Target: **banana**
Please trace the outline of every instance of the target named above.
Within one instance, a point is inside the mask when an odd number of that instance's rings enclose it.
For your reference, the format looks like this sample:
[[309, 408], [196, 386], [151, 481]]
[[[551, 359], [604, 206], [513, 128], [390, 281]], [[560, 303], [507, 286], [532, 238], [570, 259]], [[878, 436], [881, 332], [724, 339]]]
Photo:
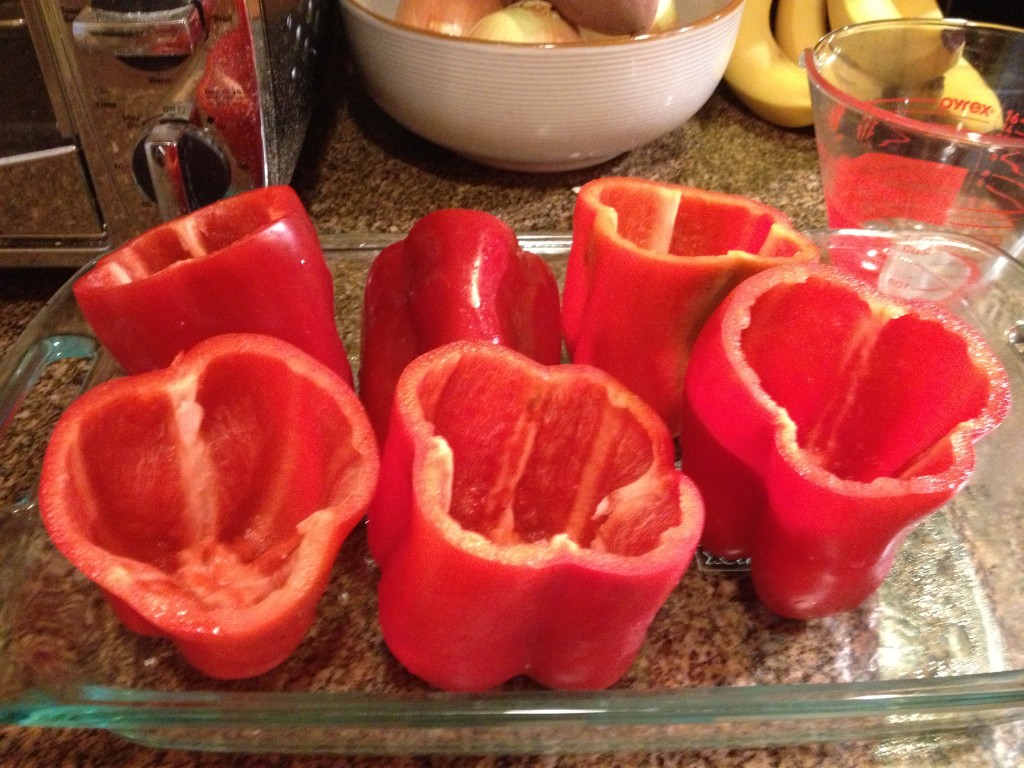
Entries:
[[942, 18], [942, 12], [935, 0], [827, 0], [829, 24], [833, 29], [852, 24], [885, 19], [894, 19], [906, 17], [919, 17]]
[[772, 0], [745, 0], [736, 42], [723, 78], [739, 99], [753, 112], [763, 119], [782, 127], [793, 128], [810, 126], [813, 121], [808, 80], [805, 72], [782, 51], [772, 34], [770, 21]]
[[908, 18], [928, 18], [941, 19], [944, 15], [936, 0], [891, 0], [900, 16]]
[[827, 7], [826, 0], [777, 0], [773, 27], [775, 39], [784, 53], [794, 62], [799, 62], [799, 57], [806, 49], [811, 48], [827, 33]]
[[[884, 48], [895, 51], [914, 51], [914, 59], [857, 52], [863, 61], [871, 61], [870, 76], [895, 83], [905, 82], [909, 73], [914, 75], [907, 89], [908, 95], [920, 90], [920, 97], [934, 99], [936, 115], [944, 122], [982, 133], [1000, 132], [1004, 126], [1004, 116], [999, 99], [976, 69], [961, 57], [962, 48], [951, 51], [944, 46], [940, 36], [931, 30], [920, 30], [911, 36], [896, 37]], [[944, 18], [936, 0], [827, 0], [829, 22], [834, 27], [854, 23], [894, 18]], [[942, 93], [928, 92], [928, 80], [942, 77]], [[861, 98], [871, 98], [871, 94], [864, 94]], [[848, 76], [856, 77], [851, 68]], [[894, 62], [898, 58], [904, 59], [903, 63]]]
[[[805, 72], [796, 64], [802, 51], [812, 46], [831, 28], [877, 20], [905, 18], [943, 18], [937, 0], [776, 0], [774, 35], [772, 29], [772, 0], [746, 0], [735, 47], [724, 75], [725, 82], [750, 110], [768, 122], [787, 128], [804, 127], [813, 124], [809, 88]], [[841, 54], [847, 61], [836, 84], [868, 100], [879, 98], [892, 90], [889, 86], [900, 84], [906, 97], [931, 101], [941, 121], [982, 133], [999, 132], [1005, 121], [999, 100], [975, 68], [962, 58], [962, 47], [948, 48], [937, 30], [892, 30], [890, 39], [870, 50], [859, 50], [856, 36], [848, 39]], [[896, 51], [909, 55], [890, 55]]]
[[[880, 98], [892, 86], [899, 86], [904, 93], [914, 93], [941, 77], [961, 60], [962, 42], [950, 49], [941, 30], [924, 27], [903, 28], [887, 26], [871, 32], [870, 36], [851, 33], [845, 37], [841, 49], [836, 52], [843, 65], [835, 68], [837, 84], [855, 93], [862, 99]], [[841, 78], [854, 78], [858, 81], [841, 82]]]
[[891, 0], [826, 0], [828, 24], [832, 30], [871, 19], [890, 18], [897, 18], [898, 14]]
[[997, 133], [1003, 130], [1005, 122], [1001, 104], [998, 98], [977, 70], [966, 61], [961, 59], [944, 75], [942, 95], [938, 103], [939, 113], [945, 122], [956, 125], [965, 130], [981, 133]]

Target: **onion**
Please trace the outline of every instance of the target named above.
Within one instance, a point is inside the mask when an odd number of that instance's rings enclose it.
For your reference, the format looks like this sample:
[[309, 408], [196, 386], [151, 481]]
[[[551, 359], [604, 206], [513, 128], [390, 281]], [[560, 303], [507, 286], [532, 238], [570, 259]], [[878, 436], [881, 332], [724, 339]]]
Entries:
[[401, 0], [395, 14], [395, 20], [402, 23], [444, 34], [457, 36], [464, 35], [470, 28], [487, 15], [504, 8], [504, 2], [500, 0]]
[[552, 5], [558, 13], [571, 23], [607, 35], [637, 35], [649, 32], [656, 15], [659, 0], [551, 0]]
[[667, 31], [681, 26], [676, 11], [676, 0], [610, 0], [604, 3], [588, 2], [584, 0], [551, 0], [554, 9], [571, 23], [575, 24], [583, 40], [605, 40], [628, 39], [635, 36]]
[[550, 3], [543, 0], [521, 0], [501, 10], [488, 14], [470, 29], [466, 36], [480, 39], [503, 42], [542, 44], [554, 44], [581, 41], [577, 28], [566, 21], [554, 11]]
[[656, 16], [651, 28], [651, 32], [662, 32], [677, 28], [680, 24], [678, 19], [674, 0], [660, 0]]

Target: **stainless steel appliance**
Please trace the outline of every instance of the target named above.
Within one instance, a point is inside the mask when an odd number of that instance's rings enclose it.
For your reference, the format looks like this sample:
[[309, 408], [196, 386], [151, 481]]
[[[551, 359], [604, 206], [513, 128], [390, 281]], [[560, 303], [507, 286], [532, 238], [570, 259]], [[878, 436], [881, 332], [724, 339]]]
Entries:
[[161, 221], [235, 192], [290, 180], [309, 121], [317, 72], [332, 21], [332, 0], [0, 0], [0, 265], [77, 265]]

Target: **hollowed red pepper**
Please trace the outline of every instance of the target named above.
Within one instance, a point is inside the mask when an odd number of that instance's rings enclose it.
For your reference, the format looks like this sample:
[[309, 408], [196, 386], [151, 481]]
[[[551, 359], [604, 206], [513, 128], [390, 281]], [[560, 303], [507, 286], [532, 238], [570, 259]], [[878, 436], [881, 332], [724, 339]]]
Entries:
[[782, 212], [743, 197], [648, 180], [610, 177], [589, 182], [580, 190], [573, 218], [573, 240], [566, 273], [562, 310], [566, 345], [573, 361], [593, 364], [611, 373], [649, 402], [675, 433], [679, 426], [684, 374], [690, 349], [704, 321], [729, 290], [749, 275], [779, 263], [817, 259], [816, 247], [792, 228]]
[[684, 469], [701, 489], [708, 512], [702, 547], [722, 557], [751, 556], [752, 581], [759, 598], [776, 613], [800, 619], [855, 609], [876, 590], [888, 572], [902, 540], [913, 525], [951, 498], [970, 476], [974, 466], [973, 443], [995, 427], [1006, 414], [1011, 399], [1005, 370], [977, 332], [937, 304], [897, 302], [855, 277], [821, 264], [770, 269], [745, 281], [719, 306], [696, 340], [686, 378], [686, 416], [680, 439]]
[[101, 588], [118, 616], [132, 631], [171, 639], [191, 665], [214, 678], [237, 678], [257, 675], [284, 661], [307, 633], [342, 542], [362, 517], [375, 487], [379, 461], [374, 435], [353, 389], [335, 373], [288, 343], [258, 334], [225, 334], [203, 341], [162, 370], [114, 379], [84, 393], [58, 420], [45, 455], [39, 489], [40, 514], [54, 545], [86, 576]]
[[443, 209], [426, 214], [413, 225], [405, 238], [384, 249], [372, 263], [364, 295], [360, 374], [360, 394], [380, 440], [384, 438], [396, 384], [404, 367], [420, 354], [447, 343], [463, 340], [476, 340], [505, 345], [547, 365], [561, 361], [561, 334], [558, 287], [551, 269], [543, 259], [522, 249], [513, 230], [498, 218], [486, 212], [467, 209]]
[[94, 267], [75, 282], [72, 292], [99, 340], [128, 373], [134, 373], [166, 367], [180, 352], [217, 333], [246, 332], [269, 334], [294, 344], [328, 365], [351, 384], [352, 372], [335, 323], [333, 280], [315, 229], [301, 201], [289, 186], [263, 187], [216, 202], [180, 218], [155, 227], [101, 258]]
[[585, 689], [606, 687], [624, 675], [642, 644], [650, 622], [692, 560], [703, 517], [701, 501], [691, 482], [674, 467], [674, 448], [665, 426], [647, 405], [605, 373], [588, 366], [542, 366], [505, 347], [462, 341], [428, 352], [410, 364], [399, 380], [378, 491], [368, 513], [369, 543], [382, 572], [378, 588], [380, 621], [385, 641], [397, 659], [415, 675], [444, 690], [484, 690], [523, 673], [552, 688]]

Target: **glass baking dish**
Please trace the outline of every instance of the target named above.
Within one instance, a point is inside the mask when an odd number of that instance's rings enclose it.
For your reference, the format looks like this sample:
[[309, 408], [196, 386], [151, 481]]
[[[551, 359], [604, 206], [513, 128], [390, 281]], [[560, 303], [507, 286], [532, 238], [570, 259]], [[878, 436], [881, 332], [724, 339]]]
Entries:
[[[968, 487], [911, 533], [890, 576], [875, 597], [855, 612], [811, 622], [788, 621], [769, 614], [753, 597], [743, 562], [722, 562], [701, 553], [652, 625], [644, 649], [625, 678], [610, 690], [590, 693], [553, 692], [520, 679], [480, 696], [434, 692], [407, 673], [388, 653], [376, 628], [375, 571], [361, 526], [345, 543], [313, 629], [295, 654], [283, 666], [252, 680], [222, 683], [205, 678], [185, 665], [168, 642], [136, 636], [120, 626], [96, 590], [54, 550], [37, 518], [33, 489], [48, 431], [63, 408], [83, 389], [119, 373], [77, 310], [68, 283], [55, 295], [0, 362], [0, 688], [0, 723], [106, 729], [138, 742], [161, 747], [250, 752], [515, 754], [766, 746], [926, 735], [962, 729], [985, 728], [1012, 766], [1024, 752], [1024, 527], [1024, 267], [982, 245], [938, 232], [813, 232], [827, 257], [874, 279], [888, 291], [944, 301], [982, 330], [1010, 372], [1015, 403], [1005, 424], [978, 445], [978, 468]], [[358, 365], [361, 292], [369, 262], [392, 237], [325, 236], [323, 240], [336, 281], [337, 320], [354, 365]], [[561, 275], [570, 242], [568, 236], [539, 234], [522, 238], [524, 246], [545, 256]]]

